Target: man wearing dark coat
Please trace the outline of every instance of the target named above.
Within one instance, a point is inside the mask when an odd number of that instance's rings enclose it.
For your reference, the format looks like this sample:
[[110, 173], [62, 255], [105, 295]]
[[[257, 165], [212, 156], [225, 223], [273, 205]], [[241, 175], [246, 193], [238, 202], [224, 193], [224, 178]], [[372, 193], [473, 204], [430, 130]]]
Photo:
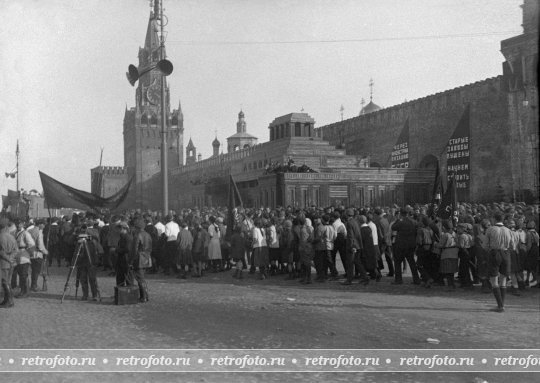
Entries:
[[115, 270], [117, 286], [132, 285], [133, 281], [129, 272], [129, 262], [130, 252], [132, 248], [133, 237], [132, 237], [128, 223], [122, 220], [117, 226], [120, 236], [116, 250], [116, 261]]
[[402, 272], [403, 268], [402, 264], [406, 259], [409, 264], [413, 279], [413, 283], [418, 285], [421, 283], [414, 256], [416, 245], [417, 224], [409, 217], [409, 211], [405, 208], [400, 209], [400, 219], [392, 225], [392, 230], [396, 232], [396, 237], [394, 245], [394, 258], [395, 280], [391, 284], [402, 284]]
[[45, 246], [49, 252], [47, 259], [49, 267], [52, 266], [53, 258], [56, 258], [57, 266], [60, 267], [61, 265], [61, 260], [60, 245], [61, 241], [60, 234], [60, 228], [58, 225], [58, 218], [53, 217], [50, 222], [43, 230], [43, 235], [45, 242]]
[[99, 261], [99, 254], [97, 246], [97, 241], [95, 237], [95, 233], [87, 227], [88, 223], [85, 223], [81, 228], [77, 237], [75, 252], [79, 254], [76, 261], [77, 273], [83, 294], [81, 299], [84, 301], [88, 300], [89, 290], [89, 284], [93, 300], [98, 300], [100, 297], [97, 280], [97, 265]]
[[358, 220], [360, 224], [360, 232], [362, 240], [363, 247], [362, 254], [362, 261], [367, 271], [373, 279], [380, 280], [380, 272], [378, 268], [378, 253], [373, 238], [373, 232], [371, 228], [367, 222], [368, 220], [366, 216], [360, 215]]
[[346, 274], [346, 281], [341, 284], [348, 285], [352, 284], [356, 268], [359, 273], [361, 279], [361, 283], [365, 285], [369, 284], [369, 279], [367, 278], [366, 271], [360, 260], [360, 256], [362, 249], [362, 240], [360, 232], [360, 227], [357, 221], [354, 217], [354, 210], [350, 208], [346, 211], [347, 216], [346, 229], [347, 233], [346, 248], [346, 259], [347, 263]]

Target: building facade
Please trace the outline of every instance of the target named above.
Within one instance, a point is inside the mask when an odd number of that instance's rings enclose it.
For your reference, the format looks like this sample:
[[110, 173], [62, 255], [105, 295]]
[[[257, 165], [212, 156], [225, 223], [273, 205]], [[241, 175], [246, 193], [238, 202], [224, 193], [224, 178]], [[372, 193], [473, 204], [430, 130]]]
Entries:
[[[269, 141], [200, 160], [186, 161], [186, 165], [172, 170], [170, 174], [170, 208], [175, 210], [195, 206], [223, 206], [227, 204], [229, 175], [233, 176], [246, 207], [267, 207], [288, 206], [302, 208], [310, 206], [349, 205], [357, 206], [402, 203], [428, 202], [434, 176], [433, 169], [382, 169], [369, 167], [369, 158], [361, 155], [349, 155], [315, 135], [314, 119], [306, 113], [291, 113], [275, 119], [269, 126]], [[155, 196], [150, 208], [157, 209], [161, 208], [159, 174], [153, 179], [145, 183], [145, 194]], [[191, 139], [188, 148], [195, 149]]]

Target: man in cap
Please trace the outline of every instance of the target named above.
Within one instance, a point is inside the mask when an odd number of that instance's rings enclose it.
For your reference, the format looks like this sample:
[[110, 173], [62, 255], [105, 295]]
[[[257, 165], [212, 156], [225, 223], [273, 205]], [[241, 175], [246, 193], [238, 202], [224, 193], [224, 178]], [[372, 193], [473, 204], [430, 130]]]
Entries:
[[147, 285], [144, 274], [146, 269], [152, 266], [151, 254], [152, 250], [152, 239], [148, 233], [144, 230], [146, 225], [146, 224], [143, 218], [139, 218], [135, 220], [135, 228], [133, 232], [133, 238], [131, 250], [129, 254], [129, 267], [132, 267], [134, 271], [134, 277], [138, 284], [140, 296], [139, 301], [143, 303], [149, 301]]
[[133, 243], [133, 238], [130, 232], [130, 228], [127, 222], [121, 221], [115, 225], [120, 235], [116, 251], [117, 256], [115, 269], [116, 275], [116, 282], [117, 286], [132, 285], [133, 282], [129, 272], [130, 258], [130, 252], [132, 251]]
[[0, 303], [0, 307], [5, 308], [9, 308], [14, 306], [12, 290], [10, 286], [13, 269], [15, 262], [15, 258], [18, 250], [18, 246], [16, 240], [9, 232], [9, 222], [5, 217], [0, 220], [0, 275], [4, 296], [2, 303]]

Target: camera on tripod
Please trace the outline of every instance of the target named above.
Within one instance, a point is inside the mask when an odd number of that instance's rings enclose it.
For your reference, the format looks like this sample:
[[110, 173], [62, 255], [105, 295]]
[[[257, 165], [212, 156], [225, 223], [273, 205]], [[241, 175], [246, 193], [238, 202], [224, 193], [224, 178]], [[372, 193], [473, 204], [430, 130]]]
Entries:
[[87, 226], [83, 224], [78, 230], [77, 233], [77, 241], [78, 243], [82, 243], [82, 242], [90, 239], [90, 235], [87, 234]]
[[90, 239], [90, 236], [88, 234], [84, 233], [81, 233], [77, 235], [77, 242], [80, 243], [84, 242], [85, 241]]

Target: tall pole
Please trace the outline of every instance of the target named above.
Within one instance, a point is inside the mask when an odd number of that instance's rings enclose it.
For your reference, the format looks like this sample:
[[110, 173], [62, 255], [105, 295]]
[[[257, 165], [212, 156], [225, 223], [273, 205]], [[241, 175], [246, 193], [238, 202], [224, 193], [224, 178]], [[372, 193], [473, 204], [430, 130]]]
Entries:
[[16, 184], [16, 188], [18, 194], [19, 192], [19, 152], [19, 142], [17, 139], [16, 154], [16, 177], [17, 175]]
[[[163, 197], [163, 216], [167, 215], [169, 211], [168, 204], [168, 160], [166, 120], [165, 101], [166, 94], [165, 89], [165, 76], [161, 76], [161, 123], [162, 127], [161, 160], [162, 185]], [[161, 44], [160, 55], [161, 60], [165, 59], [165, 40], [164, 29], [163, 6], [163, 0], [155, 0], [160, 2], [160, 30], [161, 34], [160, 39]]]

